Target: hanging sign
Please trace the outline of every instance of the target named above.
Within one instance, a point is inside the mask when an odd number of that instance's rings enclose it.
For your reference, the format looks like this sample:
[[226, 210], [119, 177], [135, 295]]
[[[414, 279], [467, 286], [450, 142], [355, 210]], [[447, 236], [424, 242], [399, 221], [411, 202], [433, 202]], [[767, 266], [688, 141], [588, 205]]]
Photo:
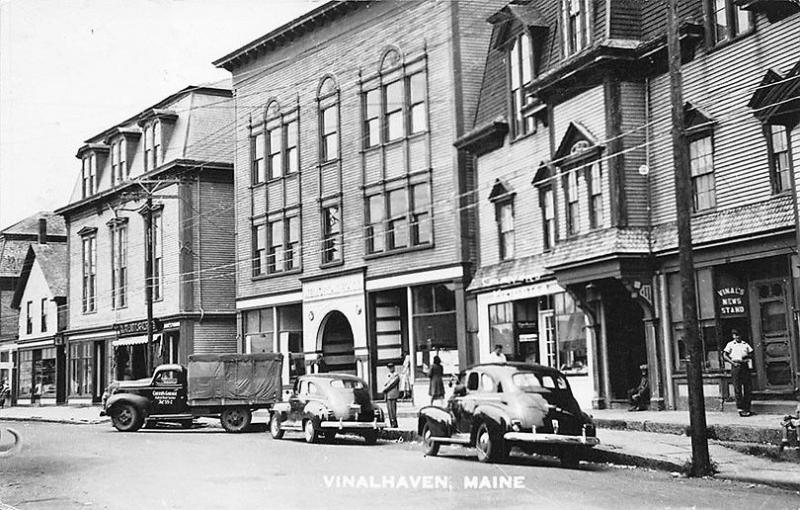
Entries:
[[717, 294], [719, 305], [720, 318], [738, 317], [746, 315], [744, 301], [745, 289], [740, 287], [728, 287], [717, 290]]

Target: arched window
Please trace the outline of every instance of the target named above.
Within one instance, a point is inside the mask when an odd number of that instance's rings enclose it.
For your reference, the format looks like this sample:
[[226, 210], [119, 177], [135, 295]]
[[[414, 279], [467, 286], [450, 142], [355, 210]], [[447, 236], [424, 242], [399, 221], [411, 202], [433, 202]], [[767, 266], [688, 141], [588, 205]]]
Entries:
[[339, 129], [339, 92], [338, 87], [333, 77], [326, 75], [321, 82], [318, 91], [319, 125], [319, 132], [320, 162], [328, 162], [339, 158], [339, 139], [338, 135]]
[[398, 50], [394, 48], [389, 48], [384, 54], [381, 60], [380, 69], [378, 69], [382, 72], [386, 72], [391, 70], [399, 66], [402, 61], [401, 55]]

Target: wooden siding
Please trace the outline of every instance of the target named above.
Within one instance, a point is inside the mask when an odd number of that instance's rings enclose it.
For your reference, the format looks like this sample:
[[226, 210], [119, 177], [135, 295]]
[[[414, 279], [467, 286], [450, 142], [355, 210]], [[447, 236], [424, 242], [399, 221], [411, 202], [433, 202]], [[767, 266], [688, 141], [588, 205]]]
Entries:
[[[646, 40], [665, 35], [666, 19], [666, 10], [664, 2], [648, 1], [644, 1], [640, 3], [642, 11], [642, 38]], [[678, 11], [680, 19], [694, 19], [695, 21], [702, 22], [704, 18], [703, 2], [706, 0], [679, 0], [678, 5]]]
[[[718, 210], [770, 198], [772, 192], [768, 169], [766, 142], [761, 126], [746, 105], [768, 68], [784, 73], [797, 63], [800, 55], [793, 41], [800, 40], [800, 16], [795, 15], [774, 24], [760, 23], [756, 32], [734, 43], [718, 49], [685, 65], [683, 71], [685, 101], [690, 102], [715, 120], [713, 135], [717, 206]], [[674, 220], [674, 184], [670, 133], [669, 84], [666, 74], [652, 79], [650, 87], [651, 133], [652, 144], [651, 161], [654, 219], [656, 223]]]
[[[344, 235], [343, 264], [332, 271], [348, 270], [365, 265], [364, 204], [361, 192], [362, 180], [360, 79], [376, 74], [384, 50], [388, 44], [396, 45], [407, 58], [426, 55], [428, 73], [429, 149], [412, 153], [426, 161], [410, 161], [409, 168], [432, 168], [434, 248], [371, 259], [366, 262], [371, 276], [389, 275], [397, 271], [399, 262], [403, 267], [423, 269], [458, 262], [460, 241], [450, 233], [457, 232], [457, 202], [454, 196], [457, 184], [456, 151], [452, 145], [457, 137], [452, 43], [453, 7], [449, 2], [379, 2], [351, 13], [333, 23], [318, 27], [314, 31], [236, 70], [233, 75], [238, 99], [236, 178], [237, 235], [236, 246], [239, 261], [237, 298], [297, 290], [300, 286], [298, 277], [311, 277], [325, 273], [320, 267], [321, 220], [317, 199], [320, 190], [317, 175], [319, 149], [316, 92], [322, 77], [332, 73], [340, 88], [340, 159], [343, 195], [341, 211]], [[249, 124], [251, 116], [256, 117], [270, 98], [277, 98], [280, 104], [299, 103], [302, 206], [302, 273], [253, 280], [249, 261], [252, 243], [251, 230]], [[465, 38], [460, 48], [463, 65], [461, 79], [465, 83], [464, 102], [474, 106], [490, 28], [475, 28], [482, 45]], [[493, 9], [501, 8], [503, 1], [458, 6], [461, 27], [478, 27]], [[375, 40], [387, 43], [376, 46]]]
[[195, 216], [198, 220], [195, 228], [196, 238], [195, 266], [196, 272], [193, 277], [195, 301], [204, 312], [209, 313], [217, 311], [235, 311], [234, 285], [235, 269], [234, 235], [235, 227], [233, 212], [233, 185], [231, 181], [222, 182], [205, 178], [201, 175], [199, 183], [199, 196], [195, 204]]
[[645, 226], [647, 222], [647, 205], [648, 199], [647, 178], [641, 175], [637, 169], [646, 162], [646, 135], [645, 87], [644, 83], [622, 81], [620, 85], [620, 102], [622, 118], [620, 138], [621, 142], [621, 149], [624, 153], [625, 195], [627, 207], [628, 226]]
[[611, 4], [611, 26], [610, 30], [611, 38], [628, 39], [640, 39], [642, 32], [641, 28], [642, 20], [642, 6], [643, 2], [640, 0], [614, 0]]

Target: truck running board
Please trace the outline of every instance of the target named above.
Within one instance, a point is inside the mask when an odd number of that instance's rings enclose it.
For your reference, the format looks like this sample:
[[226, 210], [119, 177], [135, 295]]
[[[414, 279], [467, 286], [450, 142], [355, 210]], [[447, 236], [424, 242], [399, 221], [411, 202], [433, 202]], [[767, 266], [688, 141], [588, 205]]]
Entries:
[[148, 415], [147, 420], [172, 421], [179, 421], [193, 419], [193, 415], [189, 414], [167, 414], [163, 415]]

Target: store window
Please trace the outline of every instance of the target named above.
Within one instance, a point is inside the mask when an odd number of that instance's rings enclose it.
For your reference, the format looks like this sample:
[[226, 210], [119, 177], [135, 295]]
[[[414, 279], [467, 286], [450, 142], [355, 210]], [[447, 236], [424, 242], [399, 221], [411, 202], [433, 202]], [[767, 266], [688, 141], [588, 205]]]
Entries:
[[93, 346], [92, 342], [70, 343], [70, 356], [69, 360], [70, 370], [70, 396], [79, 397], [90, 397], [94, 394], [92, 385], [93, 377], [92, 369], [93, 365], [92, 360]]
[[290, 381], [299, 376], [305, 374], [305, 360], [302, 339], [302, 305], [287, 305], [278, 308], [278, 334], [280, 345], [280, 349], [282, 352], [288, 349], [288, 356]]
[[274, 323], [273, 308], [265, 308], [244, 312], [244, 338], [245, 342], [244, 349], [246, 353], [271, 353], [276, 351], [274, 343]]
[[559, 293], [554, 296], [554, 304], [557, 333], [558, 357], [557, 361], [559, 369], [569, 374], [588, 373], [588, 362], [586, 336], [586, 325], [584, 313], [578, 308], [575, 302], [568, 293]]
[[413, 287], [413, 327], [418, 351], [437, 349], [457, 349], [456, 332], [455, 286], [451, 283], [440, 283], [436, 284]]

